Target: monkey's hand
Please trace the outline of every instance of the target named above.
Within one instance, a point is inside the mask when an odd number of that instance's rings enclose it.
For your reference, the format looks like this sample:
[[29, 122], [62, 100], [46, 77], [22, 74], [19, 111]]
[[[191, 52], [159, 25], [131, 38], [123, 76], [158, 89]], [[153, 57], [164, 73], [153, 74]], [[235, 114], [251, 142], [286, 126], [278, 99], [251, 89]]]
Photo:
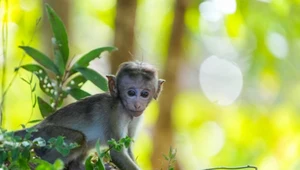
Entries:
[[110, 152], [113, 163], [114, 163], [122, 170], [140, 170], [140, 169], [136, 164], [130, 157], [124, 149], [123, 150], [119, 152], [114, 150], [110, 150], [112, 151]]
[[105, 163], [105, 170], [121, 170], [115, 166], [117, 165], [115, 165], [111, 162], [107, 163]]

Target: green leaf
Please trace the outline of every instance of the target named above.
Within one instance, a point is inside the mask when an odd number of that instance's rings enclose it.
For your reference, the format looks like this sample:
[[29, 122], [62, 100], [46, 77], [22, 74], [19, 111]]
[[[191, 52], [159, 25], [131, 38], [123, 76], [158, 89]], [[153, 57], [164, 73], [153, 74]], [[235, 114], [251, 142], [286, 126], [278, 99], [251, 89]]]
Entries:
[[64, 168], [64, 164], [62, 160], [58, 159], [54, 162], [53, 166], [55, 169], [56, 170], [62, 170]]
[[[34, 64], [27, 64], [29, 65], [24, 65], [17, 68], [15, 69], [18, 70], [20, 68], [22, 68], [28, 71], [33, 73], [34, 74], [38, 77], [40, 87], [43, 92], [49, 96], [53, 96], [54, 90], [53, 86], [52, 85], [51, 81], [45, 70], [41, 66]], [[24, 81], [28, 83], [26, 80], [22, 80]]]
[[7, 158], [8, 156], [7, 152], [3, 151], [1, 151], [0, 154], [0, 165], [2, 165]]
[[94, 165], [92, 162], [92, 160], [93, 156], [90, 156], [86, 159], [85, 164], [85, 169], [88, 170], [105, 170], [105, 167], [101, 159], [99, 157], [98, 160]]
[[80, 145], [76, 143], [70, 143], [69, 146], [70, 149], [73, 149], [79, 147]]
[[90, 96], [90, 94], [78, 88], [73, 88], [75, 89], [71, 89], [66, 92], [68, 93], [77, 100], [79, 100], [86, 97]]
[[12, 161], [16, 161], [19, 157], [20, 152], [18, 148], [13, 148], [11, 151], [11, 157]]
[[83, 76], [84, 77], [89, 80], [94, 84], [102, 90], [105, 91], [109, 90], [108, 89], [107, 84], [107, 80], [105, 78], [95, 71], [91, 69], [87, 68], [76, 68], [76, 71], [80, 72]]
[[[17, 167], [21, 167], [21, 168], [26, 170], [30, 169], [30, 168], [28, 164], [28, 160], [30, 159], [25, 159], [27, 158], [23, 157], [23, 154], [22, 157], [17, 160]], [[13, 167], [12, 169], [14, 169]]]
[[101, 156], [100, 145], [99, 138], [96, 143], [96, 151], [99, 157]]
[[56, 145], [61, 146], [64, 144], [64, 137], [62, 136], [58, 136], [56, 140]]
[[112, 138], [111, 140], [107, 140], [109, 141], [107, 142], [110, 147], [113, 147], [117, 145], [117, 141], [116, 140]]
[[112, 51], [117, 50], [117, 48], [113, 47], [100, 47], [102, 48], [98, 48], [91, 51], [81, 57], [73, 66], [71, 70], [77, 70], [74, 68], [84, 67], [86, 67], [90, 64], [88, 63], [98, 57], [100, 58], [100, 54], [105, 51], [111, 52]]
[[59, 146], [55, 148], [57, 149], [56, 150], [65, 157], [65, 156], [69, 155], [70, 151], [70, 149], [60, 146]]
[[27, 128], [26, 131], [27, 132], [29, 133], [38, 132], [38, 129], [34, 127], [29, 127], [31, 128]]
[[50, 70], [56, 74], [57, 75], [62, 75], [59, 71], [55, 64], [53, 63], [51, 59], [44, 54], [37, 50], [31, 47], [27, 46], [20, 46], [18, 47], [22, 49], [37, 62], [46, 68]]
[[22, 128], [25, 129], [27, 127], [23, 124], [21, 124]]
[[31, 92], [34, 92], [36, 88], [36, 82], [31, 90]]
[[93, 164], [91, 162], [92, 156], [90, 156], [86, 159], [85, 164], [85, 169], [88, 170], [93, 170]]
[[53, 42], [54, 46], [55, 62], [58, 66], [61, 73], [63, 73], [65, 69], [68, 59], [69, 55], [68, 38], [65, 26], [60, 18], [51, 7], [47, 4], [46, 5], [46, 9], [48, 17], [54, 36]]
[[54, 62], [58, 68], [61, 74], [62, 72], [62, 75], [65, 71], [66, 65], [63, 60], [62, 54], [61, 53], [58, 49], [55, 38], [52, 38], [52, 42], [54, 47]]
[[45, 147], [46, 146], [46, 142], [45, 139], [41, 138], [42, 137], [38, 137], [32, 140], [32, 142], [33, 142], [35, 147]]
[[123, 139], [123, 141], [122, 141], [127, 149], [133, 141], [133, 139], [127, 136], [124, 138], [120, 139], [122, 140]]
[[37, 170], [52, 170], [53, 168], [52, 164], [51, 164], [48, 162], [41, 159], [32, 159], [29, 161], [37, 165], [38, 166], [34, 169]]
[[33, 74], [31, 74], [30, 81], [29, 81], [31, 85], [33, 78]]
[[99, 140], [97, 140], [96, 145], [96, 150], [99, 158], [97, 164], [96, 164], [99, 170], [105, 170], [105, 169], [101, 156], [102, 155], [100, 149], [100, 144]]
[[27, 123], [36, 123], [42, 121], [42, 119], [38, 119], [36, 120], [32, 120]]
[[105, 170], [105, 167], [101, 158], [99, 158], [97, 163], [96, 164], [96, 165], [98, 169], [99, 170]]
[[30, 149], [32, 148], [28, 147], [25, 147], [27, 148], [23, 148], [23, 150], [21, 154], [23, 159], [24, 158], [27, 160], [31, 159], [30, 158]]
[[34, 102], [32, 106], [34, 109], [35, 107], [37, 102], [36, 95], [35, 93], [34, 95]]
[[54, 112], [54, 109], [45, 101], [41, 98], [39, 97], [37, 97], [40, 111], [43, 117], [44, 118], [48, 116], [53, 112]]
[[30, 84], [30, 82], [26, 80], [26, 79], [21, 77], [21, 81], [22, 80], [28, 84], [29, 86]]
[[167, 160], [168, 162], [169, 158], [165, 155], [162, 156], [166, 159], [164, 160]]
[[72, 79], [68, 82], [67, 87], [70, 87], [71, 89], [76, 88], [81, 88], [87, 80], [87, 79], [82, 76], [82, 75], [78, 75]]

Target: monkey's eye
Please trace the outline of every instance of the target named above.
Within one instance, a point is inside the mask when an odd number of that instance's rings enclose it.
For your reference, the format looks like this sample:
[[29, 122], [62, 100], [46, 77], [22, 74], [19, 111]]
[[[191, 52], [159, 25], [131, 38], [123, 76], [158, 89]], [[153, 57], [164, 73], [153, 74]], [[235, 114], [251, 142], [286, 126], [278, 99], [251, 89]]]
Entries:
[[147, 91], [142, 91], [141, 93], [141, 97], [146, 98], [149, 96], [149, 92]]
[[136, 95], [136, 92], [134, 90], [130, 90], [126, 93], [130, 96], [131, 96], [131, 97]]

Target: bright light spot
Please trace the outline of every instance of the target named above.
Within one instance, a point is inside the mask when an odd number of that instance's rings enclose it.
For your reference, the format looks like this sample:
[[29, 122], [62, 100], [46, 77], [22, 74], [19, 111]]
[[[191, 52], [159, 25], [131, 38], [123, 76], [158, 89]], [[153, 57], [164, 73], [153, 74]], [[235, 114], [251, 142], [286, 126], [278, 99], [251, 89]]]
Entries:
[[38, 6], [38, 3], [36, 1], [30, 0], [21, 0], [20, 3], [20, 7], [25, 11], [31, 11], [32, 10]]
[[199, 74], [200, 84], [202, 89], [207, 98], [212, 102], [214, 102], [220, 105], [229, 105], [233, 103], [241, 93], [243, 83], [243, 79], [242, 74], [239, 68], [233, 63], [224, 59], [215, 56], [211, 56], [205, 60], [202, 64], [200, 68], [200, 76]]
[[276, 158], [272, 156], [265, 158], [262, 162], [261, 166], [260, 167], [259, 165], [260, 169], [265, 170], [279, 170], [279, 167], [278, 162]]
[[214, 0], [217, 7], [223, 14], [231, 14], [235, 13], [236, 9], [236, 1], [234, 0]]
[[292, 141], [288, 143], [290, 144], [288, 145], [287, 145], [285, 150], [284, 151], [285, 157], [287, 157], [289, 159], [294, 159], [292, 158], [297, 157], [297, 152], [299, 147], [298, 146], [297, 142]]
[[231, 14], [235, 13], [236, 9], [236, 1], [234, 0], [209, 0], [202, 2], [199, 6], [199, 10], [202, 15], [201, 15], [204, 19], [208, 21], [215, 22], [219, 21], [224, 15]]
[[276, 57], [280, 59], [286, 58], [286, 57], [288, 54], [289, 49], [287, 40], [286, 39], [284, 36], [278, 33], [274, 32], [269, 32], [266, 38], [267, 40], [266, 39], [267, 46], [271, 53]]
[[220, 20], [222, 16], [221, 12], [218, 10], [216, 5], [215, 2], [211, 1], [206, 1], [202, 3], [201, 3], [199, 7], [200, 13], [202, 14], [201, 17], [203, 17], [205, 20], [213, 22], [216, 22]]
[[223, 37], [211, 35], [203, 35], [201, 36], [206, 49], [207, 49], [210, 54], [213, 54], [217, 56], [230, 56], [230, 59], [235, 59], [239, 55], [232, 43], [232, 41], [231, 39], [227, 37]]
[[213, 122], [207, 122], [202, 125], [202, 126], [199, 133], [200, 135], [200, 141], [201, 141], [198, 146], [199, 150], [201, 151], [202, 155], [206, 157], [210, 157], [216, 155], [222, 148], [224, 144], [225, 139], [223, 130], [222, 129], [217, 123]]

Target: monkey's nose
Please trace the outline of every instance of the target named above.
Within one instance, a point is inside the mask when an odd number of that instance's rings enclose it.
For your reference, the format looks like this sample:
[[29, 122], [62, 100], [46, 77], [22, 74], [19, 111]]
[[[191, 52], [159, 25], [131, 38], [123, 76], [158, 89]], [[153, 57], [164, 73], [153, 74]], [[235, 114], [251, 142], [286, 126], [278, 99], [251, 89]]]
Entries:
[[135, 109], [140, 109], [142, 107], [138, 104], [136, 104], [134, 105]]

